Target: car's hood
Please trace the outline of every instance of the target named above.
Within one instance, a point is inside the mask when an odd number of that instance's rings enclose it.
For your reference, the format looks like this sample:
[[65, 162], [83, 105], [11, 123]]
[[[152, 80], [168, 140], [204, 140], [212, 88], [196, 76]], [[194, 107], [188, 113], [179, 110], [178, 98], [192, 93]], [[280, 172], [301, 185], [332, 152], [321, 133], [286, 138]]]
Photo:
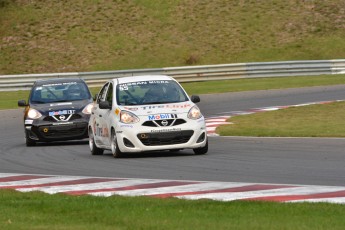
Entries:
[[47, 115], [52, 112], [57, 112], [67, 110], [74, 110], [74, 112], [77, 112], [83, 109], [87, 105], [93, 101], [91, 100], [80, 100], [80, 101], [60, 102], [56, 102], [41, 104], [31, 104], [30, 107], [36, 109], [42, 113]]
[[121, 110], [124, 110], [129, 111], [137, 115], [137, 116], [141, 116], [159, 114], [175, 114], [188, 113], [188, 112], [195, 104], [187, 101], [187, 102], [176, 103], [164, 104], [144, 105], [136, 106], [121, 106], [117, 107]]

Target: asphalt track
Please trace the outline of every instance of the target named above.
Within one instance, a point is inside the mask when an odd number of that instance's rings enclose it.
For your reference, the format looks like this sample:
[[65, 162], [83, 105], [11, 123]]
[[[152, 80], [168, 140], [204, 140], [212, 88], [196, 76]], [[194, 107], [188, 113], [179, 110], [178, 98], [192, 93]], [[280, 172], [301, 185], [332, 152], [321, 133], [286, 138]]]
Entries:
[[[1, 122], [0, 129], [0, 173], [40, 174], [128, 178], [211, 181], [261, 183], [345, 186], [345, 139], [329, 138], [257, 138], [235, 137], [210, 137], [209, 153], [203, 156], [195, 156], [191, 150], [185, 150], [175, 154], [167, 152], [138, 154], [122, 159], [114, 159], [109, 151], [102, 156], [92, 156], [90, 152], [86, 141], [79, 141], [44, 144], [29, 148], [25, 146], [23, 130], [22, 109], [14, 110], [0, 111]], [[233, 111], [243, 111], [255, 108], [299, 104], [317, 101], [340, 100], [345, 99], [345, 85], [336, 86], [281, 90], [275, 90], [207, 95], [201, 95], [201, 101], [199, 105], [206, 117], [226, 115]]]

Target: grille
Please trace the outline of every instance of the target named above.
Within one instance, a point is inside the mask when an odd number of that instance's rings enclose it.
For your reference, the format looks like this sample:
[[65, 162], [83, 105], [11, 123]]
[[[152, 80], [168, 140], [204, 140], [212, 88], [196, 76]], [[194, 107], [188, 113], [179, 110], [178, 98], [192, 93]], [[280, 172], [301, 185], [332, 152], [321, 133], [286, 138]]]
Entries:
[[[59, 116], [59, 115], [55, 115], [54, 117], [52, 116], [48, 116], [43, 119], [45, 121], [53, 122], [57, 122], [60, 121]], [[73, 114], [69, 120], [67, 121], [70, 121], [80, 119], [82, 118], [82, 116], [78, 114]], [[53, 118], [55, 117], [56, 119]]]
[[142, 124], [142, 126], [155, 127], [163, 126], [163, 127], [165, 126], [161, 123], [164, 121], [167, 121], [168, 122], [166, 126], [175, 126], [186, 123], [187, 122], [183, 119], [168, 119], [164, 120], [161, 120], [147, 121]]
[[80, 136], [85, 134], [87, 130], [87, 124], [83, 124], [79, 125], [71, 125], [51, 126], [43, 126], [39, 128], [39, 131], [41, 135], [45, 138], [56, 138], [73, 137]]
[[138, 139], [146, 146], [153, 146], [170, 145], [187, 143], [190, 139], [194, 132], [193, 130], [186, 130], [184, 131], [165, 132], [153, 133], [141, 133], [137, 135]]

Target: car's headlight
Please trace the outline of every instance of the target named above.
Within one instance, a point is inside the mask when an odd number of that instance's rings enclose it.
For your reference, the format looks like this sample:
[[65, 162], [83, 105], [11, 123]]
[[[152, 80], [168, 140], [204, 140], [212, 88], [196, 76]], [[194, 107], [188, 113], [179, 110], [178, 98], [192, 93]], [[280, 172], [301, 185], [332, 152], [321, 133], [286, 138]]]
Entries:
[[135, 115], [134, 114], [127, 111], [121, 111], [120, 116], [120, 121], [123, 123], [130, 124], [139, 122], [139, 118]]
[[191, 119], [195, 120], [201, 118], [202, 116], [200, 109], [196, 106], [195, 106], [191, 108], [188, 113], [188, 118]]
[[27, 114], [28, 118], [33, 119], [37, 119], [41, 117], [42, 115], [40, 112], [35, 109], [31, 108], [29, 109]]
[[82, 113], [87, 114], [91, 114], [91, 110], [92, 110], [94, 104], [92, 103], [88, 104], [87, 107], [86, 105], [82, 111]]

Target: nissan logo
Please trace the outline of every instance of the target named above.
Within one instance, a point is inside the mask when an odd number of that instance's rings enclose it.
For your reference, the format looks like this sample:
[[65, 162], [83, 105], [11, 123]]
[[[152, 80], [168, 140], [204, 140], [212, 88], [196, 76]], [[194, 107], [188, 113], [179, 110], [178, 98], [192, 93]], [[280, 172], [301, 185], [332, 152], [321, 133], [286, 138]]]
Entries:
[[168, 121], [166, 120], [164, 120], [160, 123], [164, 126], [167, 126], [168, 125]]
[[65, 116], [64, 115], [60, 115], [59, 118], [61, 120], [65, 120]]

